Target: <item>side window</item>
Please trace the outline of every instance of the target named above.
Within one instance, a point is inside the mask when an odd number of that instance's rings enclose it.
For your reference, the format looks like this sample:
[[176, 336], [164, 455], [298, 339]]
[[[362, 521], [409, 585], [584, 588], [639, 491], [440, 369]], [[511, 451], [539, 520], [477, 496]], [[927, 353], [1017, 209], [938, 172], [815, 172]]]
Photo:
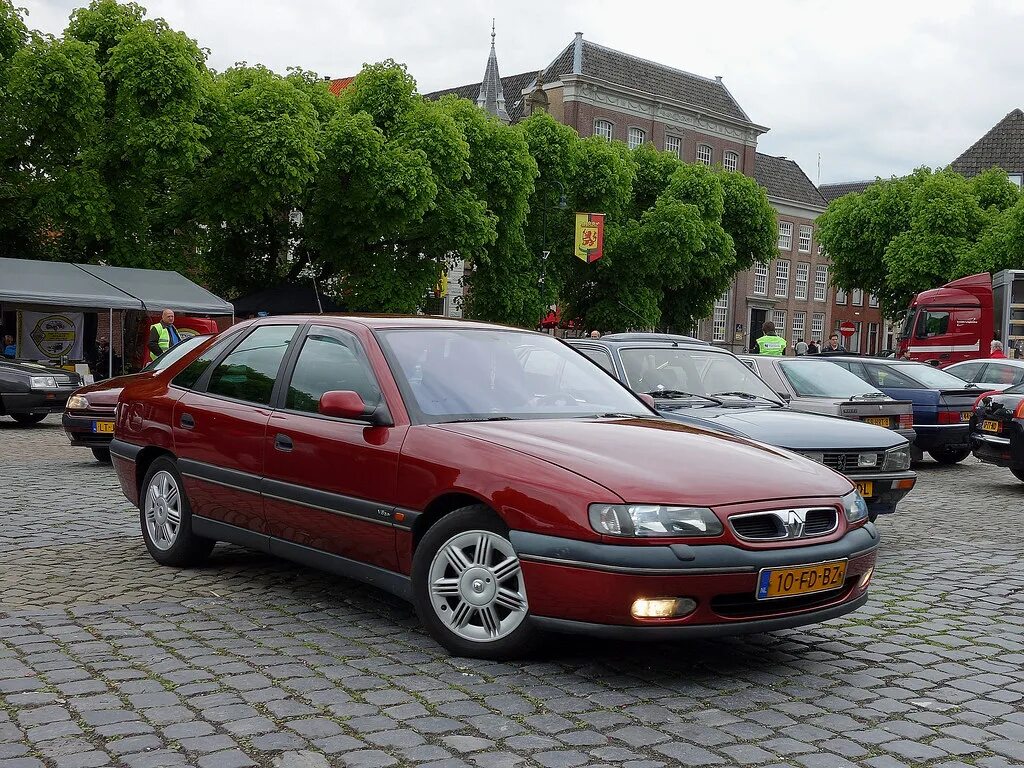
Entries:
[[581, 353], [613, 375], [615, 375], [614, 367], [609, 353], [605, 349], [591, 348], [578, 348]]
[[238, 339], [238, 333], [231, 333], [224, 338], [220, 339], [212, 345], [175, 376], [171, 384], [186, 389], [192, 389], [200, 378], [226, 348]]
[[[984, 377], [980, 380], [996, 384], [1000, 384], [1013, 385], [1021, 383], [1024, 378], [1024, 369], [1004, 364], [992, 363], [988, 363], [985, 372]], [[962, 374], [958, 374], [963, 378]]]
[[339, 390], [356, 391], [368, 406], [374, 406], [381, 400], [381, 394], [369, 364], [356, 338], [347, 332], [320, 327], [313, 327], [304, 341], [289, 382], [286, 399], [286, 408], [315, 414], [318, 410], [320, 398], [325, 392]]
[[891, 366], [882, 365], [880, 366], [872, 366], [871, 370], [874, 374], [876, 386], [883, 388], [888, 387], [914, 389], [921, 389], [922, 385], [906, 376]]
[[980, 363], [966, 363], [958, 366], [949, 372], [969, 382], [973, 382], [986, 381], [986, 379], [979, 375], [982, 369], [984, 364]]
[[294, 325], [268, 325], [256, 328], [214, 369], [207, 389], [207, 393], [227, 397], [261, 405], [269, 405], [275, 382], [284, 356], [298, 326]]
[[919, 317], [917, 328], [917, 338], [927, 338], [940, 335], [944, 335], [948, 332], [950, 316], [949, 311], [924, 311]]

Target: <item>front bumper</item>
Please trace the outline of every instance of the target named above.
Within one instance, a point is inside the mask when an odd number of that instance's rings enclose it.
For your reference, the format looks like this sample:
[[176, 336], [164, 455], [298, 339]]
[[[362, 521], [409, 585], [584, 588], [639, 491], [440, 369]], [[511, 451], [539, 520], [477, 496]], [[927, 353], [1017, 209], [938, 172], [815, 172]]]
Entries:
[[70, 396], [77, 388], [77, 386], [56, 389], [34, 390], [29, 392], [7, 393], [0, 395], [4, 413], [49, 414], [63, 411]]
[[871, 483], [871, 492], [864, 495], [870, 512], [875, 515], [890, 514], [895, 513], [897, 504], [912, 490], [916, 483], [917, 474], [909, 469], [905, 471], [873, 474], [847, 474], [848, 479], [858, 485], [858, 491], [864, 487], [860, 483]]
[[99, 432], [96, 428], [97, 423], [108, 423], [113, 424], [114, 418], [113, 412], [107, 413], [72, 413], [65, 410], [62, 417], [62, 424], [69, 440], [72, 445], [90, 447], [109, 446], [113, 438], [113, 432]]
[[969, 447], [970, 423], [961, 424], [937, 425], [915, 425], [916, 437], [914, 445], [922, 451], [928, 451], [946, 448], [961, 448], [965, 449]]
[[[552, 629], [635, 638], [649, 637], [662, 638], [713, 636], [759, 632], [822, 621], [856, 609], [866, 601], [869, 573], [874, 567], [879, 538], [875, 525], [869, 523], [832, 542], [775, 549], [749, 550], [730, 545], [619, 545], [580, 541], [512, 530], [510, 538], [519, 556], [530, 601], [531, 612], [537, 624]], [[796, 597], [759, 601], [754, 596], [761, 568], [806, 565], [844, 558], [848, 560], [846, 580], [840, 589]], [[688, 597], [698, 602], [695, 610], [685, 617], [668, 619], [637, 619], [630, 614], [634, 600], [647, 597]]]

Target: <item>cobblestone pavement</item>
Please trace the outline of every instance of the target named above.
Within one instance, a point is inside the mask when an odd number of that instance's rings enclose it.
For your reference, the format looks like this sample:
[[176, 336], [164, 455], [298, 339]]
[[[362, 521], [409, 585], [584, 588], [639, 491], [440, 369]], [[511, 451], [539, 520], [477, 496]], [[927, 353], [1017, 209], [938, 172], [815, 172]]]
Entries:
[[884, 541], [871, 602], [864, 610], [825, 625], [715, 642], [643, 646], [556, 637], [532, 660], [501, 665], [448, 657], [423, 633], [410, 607], [373, 589], [222, 544], [205, 568], [183, 572], [159, 567], [146, 555], [138, 533], [137, 514], [122, 497], [109, 467], [95, 463], [87, 450], [69, 448], [54, 418], [31, 430], [0, 426], [0, 768], [193, 765], [205, 768], [426, 765], [523, 766], [791, 765], [802, 768], [997, 765], [1024, 764], [1024, 586], [1021, 526], [1024, 486], [1007, 472], [968, 461], [957, 467], [922, 466], [920, 484], [896, 517], [881, 521]]

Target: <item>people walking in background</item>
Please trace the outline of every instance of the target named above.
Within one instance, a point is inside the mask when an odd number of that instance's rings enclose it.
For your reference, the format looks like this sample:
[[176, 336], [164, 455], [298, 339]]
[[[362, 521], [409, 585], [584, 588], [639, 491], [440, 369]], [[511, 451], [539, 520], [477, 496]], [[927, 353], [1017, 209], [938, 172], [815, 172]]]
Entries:
[[1005, 359], [1006, 356], [1003, 350], [1003, 346], [1001, 342], [997, 340], [993, 340], [990, 345], [990, 358], [995, 359]]
[[784, 356], [787, 344], [786, 340], [776, 334], [774, 323], [771, 321], [767, 321], [762, 324], [762, 329], [763, 335], [757, 341], [758, 350], [759, 354], [774, 356]]
[[150, 360], [153, 360], [168, 349], [180, 343], [181, 339], [174, 324], [175, 316], [172, 309], [163, 309], [161, 317], [161, 321], [152, 325], [147, 346], [150, 353]]
[[829, 343], [824, 347], [823, 352], [836, 353], [843, 353], [847, 352], [846, 348], [840, 343], [838, 334], [834, 333], [829, 336]]
[[596, 330], [592, 330], [590, 334], [591, 339], [592, 338], [597, 339], [601, 337], [601, 335], [600, 331]]
[[798, 356], [802, 356], [808, 354], [808, 350], [809, 346], [801, 336], [798, 340], [794, 348], [795, 354]]
[[16, 355], [16, 344], [13, 335], [9, 334], [5, 334], [3, 337], [3, 344], [0, 348], [0, 353], [4, 357], [13, 359]]
[[816, 339], [812, 339], [812, 340], [808, 345], [806, 354], [811, 355], [815, 355], [819, 354], [819, 343]]

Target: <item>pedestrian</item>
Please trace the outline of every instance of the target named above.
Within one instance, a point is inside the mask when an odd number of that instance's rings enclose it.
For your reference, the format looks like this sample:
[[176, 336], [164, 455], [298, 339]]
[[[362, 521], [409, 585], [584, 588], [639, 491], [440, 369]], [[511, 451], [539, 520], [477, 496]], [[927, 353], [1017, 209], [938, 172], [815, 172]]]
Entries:
[[767, 321], [762, 324], [762, 329], [763, 335], [756, 342], [759, 354], [771, 356], [784, 356], [787, 344], [785, 339], [777, 335], [773, 321]]
[[798, 356], [802, 356], [808, 354], [809, 345], [800, 337], [794, 348], [795, 354]]
[[829, 342], [822, 351], [829, 353], [846, 353], [847, 351], [845, 347], [840, 343], [838, 334], [834, 333], [829, 336]]
[[1003, 350], [1003, 346], [1001, 342], [997, 340], [993, 340], [990, 345], [990, 358], [995, 359], [1005, 359], [1006, 356]]
[[0, 347], [0, 353], [2, 353], [3, 357], [14, 359], [16, 356], [16, 344], [13, 335], [9, 334], [5, 334], [3, 338], [3, 344], [1, 349]]
[[180, 343], [181, 339], [174, 324], [175, 315], [172, 309], [163, 309], [161, 316], [161, 321], [152, 325], [147, 346], [150, 353], [150, 361], [155, 360], [159, 355]]
[[815, 355], [819, 354], [819, 343], [817, 339], [813, 339], [808, 345], [806, 355]]
[[600, 331], [596, 330], [592, 330], [590, 334], [590, 338], [598, 339], [602, 336], [601, 335]]

